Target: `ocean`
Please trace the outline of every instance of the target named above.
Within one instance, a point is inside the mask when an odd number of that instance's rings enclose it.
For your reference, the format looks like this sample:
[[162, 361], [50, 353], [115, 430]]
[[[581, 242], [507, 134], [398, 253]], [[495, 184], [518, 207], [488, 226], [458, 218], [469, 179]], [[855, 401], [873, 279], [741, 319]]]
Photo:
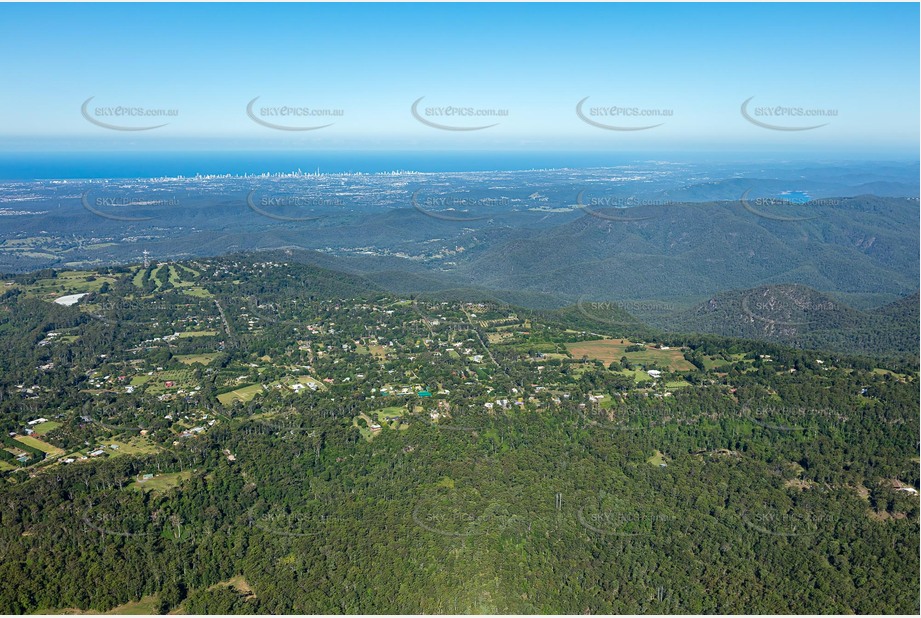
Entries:
[[182, 152], [147, 151], [143, 152], [106, 152], [0, 153], [0, 180], [29, 180], [169, 177], [222, 174], [240, 175], [270, 173], [286, 173], [295, 171], [333, 173], [374, 173], [399, 171], [438, 172], [497, 171], [558, 168], [608, 167], [652, 159], [649, 153], [638, 154], [591, 152], [509, 152], [355, 151], [331, 151], [309, 152], [287, 151]]

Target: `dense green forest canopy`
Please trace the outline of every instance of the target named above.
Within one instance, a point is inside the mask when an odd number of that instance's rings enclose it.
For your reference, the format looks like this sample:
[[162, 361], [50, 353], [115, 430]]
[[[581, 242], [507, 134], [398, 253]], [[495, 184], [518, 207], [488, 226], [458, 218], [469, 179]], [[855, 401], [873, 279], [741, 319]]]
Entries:
[[[0, 279], [0, 426], [0, 609], [13, 614], [70, 609], [103, 611], [138, 602], [153, 612], [222, 613], [918, 613], [919, 368], [913, 359], [799, 350], [777, 342], [655, 331], [618, 307], [530, 311], [485, 298], [451, 300], [396, 296], [361, 278], [299, 264], [235, 257], [76, 271], [44, 271]], [[84, 294], [70, 307], [52, 301], [73, 294]]]

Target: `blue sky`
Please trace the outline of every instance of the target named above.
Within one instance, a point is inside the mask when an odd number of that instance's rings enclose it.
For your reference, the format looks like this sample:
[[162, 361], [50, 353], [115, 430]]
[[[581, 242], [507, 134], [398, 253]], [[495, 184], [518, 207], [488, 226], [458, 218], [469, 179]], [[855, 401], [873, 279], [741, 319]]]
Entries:
[[[225, 148], [388, 149], [496, 149], [747, 150], [779, 152], [846, 152], [917, 157], [919, 126], [919, 8], [917, 4], [673, 4], [261, 5], [13, 5], [0, 4], [0, 148], [4, 150]], [[114, 131], [96, 126], [80, 115], [81, 104], [93, 96], [91, 108], [123, 106], [179, 110], [163, 128], [138, 132]], [[279, 131], [259, 125], [246, 115], [246, 104], [258, 95], [261, 106], [342, 110], [331, 127], [312, 131]], [[508, 110], [495, 127], [476, 131], [444, 131], [426, 125], [411, 116], [410, 105], [422, 96], [421, 108], [450, 106]], [[770, 130], [746, 121], [739, 108], [751, 96], [750, 113], [777, 106], [835, 111], [822, 128], [803, 131]], [[612, 131], [592, 126], [575, 115], [576, 104], [587, 96], [584, 110], [612, 106], [659, 110], [661, 127], [636, 131]], [[760, 120], [784, 127], [807, 127], [818, 122], [788, 115]], [[645, 118], [593, 118], [627, 128], [651, 125]], [[118, 126], [150, 126], [148, 119], [117, 118]], [[476, 119], [448, 118], [450, 126], [480, 126]], [[285, 123], [316, 125], [315, 118], [297, 118]]]

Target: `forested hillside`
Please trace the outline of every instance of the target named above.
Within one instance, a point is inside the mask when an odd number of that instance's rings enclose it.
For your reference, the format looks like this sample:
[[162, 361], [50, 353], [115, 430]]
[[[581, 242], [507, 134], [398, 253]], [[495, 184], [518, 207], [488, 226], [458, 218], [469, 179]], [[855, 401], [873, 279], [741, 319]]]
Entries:
[[[918, 613], [918, 365], [904, 360], [797, 350], [780, 344], [715, 336], [664, 334], [640, 323], [623, 306], [586, 304], [560, 312], [527, 310], [492, 301], [415, 299], [396, 296], [353, 276], [295, 263], [236, 257], [80, 271], [46, 271], [6, 278], [0, 303], [0, 421], [5, 437], [0, 464], [0, 609], [10, 613], [93, 610], [212, 613]], [[83, 293], [70, 307], [52, 301]]]

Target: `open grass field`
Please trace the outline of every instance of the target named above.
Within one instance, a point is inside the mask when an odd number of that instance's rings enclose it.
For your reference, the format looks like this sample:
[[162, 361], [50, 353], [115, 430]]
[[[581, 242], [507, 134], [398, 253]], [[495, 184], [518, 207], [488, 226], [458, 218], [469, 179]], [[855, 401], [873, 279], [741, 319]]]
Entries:
[[[146, 437], [137, 435], [125, 440], [106, 440], [101, 444], [104, 444], [106, 452], [111, 456], [122, 455], [142, 455], [155, 453], [158, 451], [158, 447]], [[113, 444], [119, 447], [117, 449], [108, 448]]]
[[565, 344], [568, 350], [576, 360], [585, 356], [593, 360], [599, 360], [607, 364], [613, 361], [619, 361], [621, 357], [626, 356], [631, 363], [644, 364], [654, 364], [672, 371], [691, 371], [695, 367], [685, 359], [681, 349], [674, 349], [662, 350], [647, 346], [645, 350], [640, 352], [625, 352], [626, 348], [634, 344], [628, 340], [620, 339], [606, 339]]
[[54, 279], [40, 279], [30, 284], [20, 287], [26, 294], [36, 296], [48, 300], [52, 300], [63, 295], [92, 292], [98, 291], [104, 283], [114, 284], [116, 278], [97, 274], [89, 271], [62, 271]]
[[35, 433], [39, 435], [43, 435], [48, 433], [62, 426], [62, 424], [58, 422], [52, 421], [41, 423], [34, 426], [32, 428]]
[[[148, 388], [148, 393], [155, 394], [173, 392], [179, 389], [189, 388], [193, 387], [196, 383], [193, 376], [193, 369], [178, 369], [157, 372], [152, 376], [134, 376], [140, 378], [147, 378]], [[167, 387], [165, 382], [173, 382], [173, 387]], [[131, 382], [134, 384], [134, 377]]]
[[388, 354], [387, 350], [384, 346], [376, 345], [367, 346], [370, 353], [374, 356], [379, 359], [388, 359]]
[[390, 429], [401, 430], [407, 429], [409, 425], [402, 422], [400, 417], [407, 411], [403, 408], [398, 406], [392, 406], [373, 411], [372, 414], [376, 417], [379, 424], [383, 426], [387, 425]]
[[43, 610], [36, 612], [36, 614], [59, 615], [154, 615], [158, 613], [159, 599], [158, 595], [149, 595], [143, 597], [137, 601], [132, 601], [118, 606], [106, 612], [99, 612], [91, 610], [82, 610], [74, 608]]
[[731, 361], [726, 361], [725, 359], [718, 357], [713, 357], [708, 355], [704, 355], [702, 359], [704, 366], [706, 370], [711, 370], [725, 366], [729, 365]]
[[371, 431], [371, 426], [374, 422], [370, 417], [363, 413], [353, 418], [353, 426], [359, 429], [360, 433], [368, 442], [372, 441], [376, 432]]
[[192, 286], [194, 287], [183, 288], [182, 292], [190, 296], [198, 298], [211, 298], [212, 294], [206, 289], [199, 286]]
[[213, 336], [217, 335], [217, 331], [211, 330], [201, 330], [197, 331], [189, 331], [178, 333], [178, 338], [183, 338], [204, 337]]
[[[213, 590], [221, 588], [229, 588], [248, 598], [256, 596], [245, 577], [241, 575], [238, 575], [208, 587], [208, 590]], [[169, 615], [186, 615], [186, 601], [183, 601], [178, 607], [169, 612]]]
[[655, 450], [653, 455], [649, 458], [647, 460], [648, 463], [655, 466], [659, 466], [662, 464], [667, 462], [667, 460], [663, 453], [657, 450]]
[[127, 487], [133, 490], [140, 491], [147, 493], [161, 493], [177, 486], [184, 480], [188, 479], [191, 475], [191, 471], [185, 471], [176, 473], [158, 474], [147, 480], [143, 480], [143, 476], [139, 477]]
[[302, 384], [315, 384], [319, 390], [326, 390], [326, 386], [322, 382], [311, 376], [298, 376], [295, 382]]
[[16, 466], [6, 461], [2, 460], [0, 460], [0, 471], [6, 471], [15, 470]]
[[195, 354], [177, 355], [174, 357], [184, 364], [189, 365], [196, 363], [200, 363], [207, 366], [212, 360], [218, 356], [218, 353], [202, 353], [200, 354]]
[[622, 370], [617, 373], [619, 373], [633, 378], [635, 382], [639, 383], [642, 382], [651, 382], [654, 380], [646, 372], [641, 369], [633, 369], [629, 370]]
[[217, 399], [224, 405], [230, 405], [235, 401], [240, 401], [243, 403], [247, 403], [252, 400], [255, 396], [263, 391], [263, 386], [259, 384], [255, 384], [222, 394], [217, 396]]
[[36, 438], [31, 436], [16, 436], [14, 439], [19, 442], [40, 450], [50, 455], [55, 456], [63, 455], [64, 451], [61, 449]]
[[132, 278], [132, 282], [134, 286], [138, 288], [142, 288], [143, 286], [142, 282], [144, 273], [145, 273], [145, 269], [138, 267], [134, 274]]
[[193, 277], [201, 276], [199, 272], [187, 266], [180, 264], [176, 264], [175, 266], [182, 271], [184, 271], [183, 276], [190, 275]]

